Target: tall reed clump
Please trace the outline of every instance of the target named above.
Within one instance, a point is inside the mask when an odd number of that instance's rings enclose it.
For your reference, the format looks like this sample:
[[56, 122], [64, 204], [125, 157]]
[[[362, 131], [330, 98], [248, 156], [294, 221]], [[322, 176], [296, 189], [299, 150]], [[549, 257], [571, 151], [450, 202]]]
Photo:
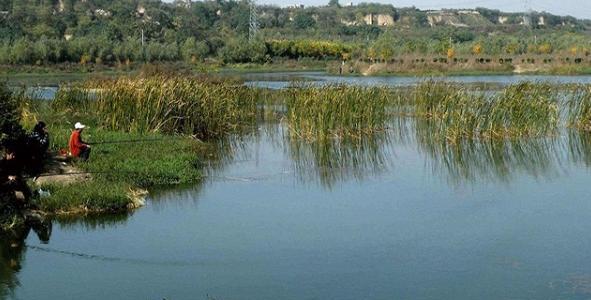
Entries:
[[527, 82], [508, 86], [500, 92], [484, 92], [472, 91], [452, 83], [430, 81], [418, 85], [412, 94], [412, 98], [415, 103], [415, 117], [429, 118], [430, 122], [421, 122], [420, 126], [429, 126], [431, 134], [437, 134], [446, 138], [473, 137], [511, 137], [544, 135], [549, 133], [557, 127], [559, 117], [557, 95], [550, 85], [531, 83]]
[[569, 94], [569, 98], [567, 101], [567, 121], [569, 126], [583, 130], [591, 131], [591, 85], [584, 85], [576, 85], [571, 87]]
[[[195, 135], [201, 138], [215, 138], [221, 136], [246, 124], [250, 124], [256, 119], [256, 93], [250, 88], [224, 82], [213, 83], [189, 77], [176, 77], [153, 76], [144, 78], [121, 78], [105, 81], [84, 83], [81, 89], [94, 92], [93, 108], [92, 113], [96, 114], [100, 125], [111, 130], [120, 130], [138, 133], [152, 132], [179, 133]], [[67, 90], [63, 101], [69, 103], [70, 93], [74, 93], [71, 97], [78, 95], [77, 89]]]
[[294, 135], [309, 139], [322, 139], [341, 136], [358, 137], [363, 134], [370, 133], [384, 129], [386, 118], [386, 109], [389, 92], [387, 88], [348, 86], [326, 86], [320, 87], [298, 86], [287, 91], [286, 101], [287, 115], [291, 131]]

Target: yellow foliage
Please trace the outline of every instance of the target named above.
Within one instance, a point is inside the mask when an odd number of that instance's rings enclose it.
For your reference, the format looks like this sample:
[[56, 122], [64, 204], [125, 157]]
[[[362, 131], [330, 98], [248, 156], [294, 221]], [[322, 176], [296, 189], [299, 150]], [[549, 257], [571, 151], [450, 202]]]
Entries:
[[81, 56], [80, 63], [82, 65], [84, 65], [91, 61], [91, 59], [90, 55], [86, 54], [85, 54]]
[[455, 49], [451, 48], [448, 48], [447, 52], [447, 56], [449, 60], [450, 59], [454, 58], [456, 53], [455, 54]]
[[475, 44], [472, 48], [472, 52], [474, 55], [478, 55], [482, 53], [482, 45], [479, 43]]
[[368, 49], [368, 54], [369, 58], [373, 58], [372, 59], [376, 57], [376, 52], [374, 48], [373, 47]]
[[542, 54], [548, 54], [552, 53], [553, 50], [551, 45], [548, 43], [543, 43], [538, 47], [538, 51]]
[[576, 56], [578, 52], [578, 50], [577, 46], [573, 46], [572, 48], [571, 46], [570, 53], [574, 56]]

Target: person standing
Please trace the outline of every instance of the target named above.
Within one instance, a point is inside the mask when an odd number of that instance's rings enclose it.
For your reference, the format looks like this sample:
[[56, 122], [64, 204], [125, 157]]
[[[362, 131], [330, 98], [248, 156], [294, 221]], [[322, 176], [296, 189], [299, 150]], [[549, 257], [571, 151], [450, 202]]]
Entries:
[[90, 145], [86, 144], [82, 139], [82, 133], [86, 126], [79, 122], [77, 122], [74, 127], [75, 129], [72, 133], [70, 137], [69, 144], [69, 148], [71, 156], [79, 158], [83, 161], [85, 161], [89, 159], [91, 149]]

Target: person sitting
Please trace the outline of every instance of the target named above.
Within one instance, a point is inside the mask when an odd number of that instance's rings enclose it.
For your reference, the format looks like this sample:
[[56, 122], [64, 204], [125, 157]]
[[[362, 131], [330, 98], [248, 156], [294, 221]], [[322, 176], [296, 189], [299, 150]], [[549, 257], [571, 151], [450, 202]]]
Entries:
[[28, 149], [27, 150], [28, 159], [27, 166], [27, 170], [30, 174], [35, 175], [40, 174], [43, 169], [45, 160], [47, 157], [49, 146], [49, 135], [46, 128], [46, 124], [40, 120], [35, 126], [32, 132], [28, 137], [27, 142]]
[[79, 122], [74, 125], [75, 129], [72, 133], [70, 137], [69, 144], [70, 155], [74, 157], [80, 158], [83, 162], [89, 159], [91, 149], [90, 145], [86, 144], [82, 139], [82, 132], [87, 127]]
[[33, 153], [36, 157], [44, 157], [46, 154], [49, 147], [49, 135], [46, 128], [46, 124], [42, 121], [39, 121], [35, 126], [32, 132], [29, 137], [30, 145], [32, 147]]

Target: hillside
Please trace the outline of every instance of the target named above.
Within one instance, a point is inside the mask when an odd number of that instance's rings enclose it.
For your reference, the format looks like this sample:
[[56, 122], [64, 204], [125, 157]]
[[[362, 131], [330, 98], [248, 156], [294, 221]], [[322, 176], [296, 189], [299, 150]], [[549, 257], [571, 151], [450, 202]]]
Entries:
[[444, 55], [452, 48], [458, 53], [470, 53], [478, 44], [487, 54], [551, 53], [557, 51], [570, 51], [575, 47], [580, 51], [588, 51], [587, 32], [590, 21], [537, 12], [527, 14], [509, 13], [489, 9], [424, 11], [413, 8], [399, 8], [389, 5], [367, 3], [343, 6], [332, 0], [331, 5], [315, 7], [293, 7], [257, 6], [257, 17], [259, 28], [258, 43], [246, 43], [250, 17], [249, 2], [224, 0], [199, 2], [179, 0], [173, 3], [166, 3], [156, 0], [5, 0], [0, 3], [0, 64], [45, 64], [69, 62], [73, 63], [126, 64], [136, 61], [187, 61], [196, 62], [208, 58], [218, 59], [223, 62], [268, 62], [277, 57], [294, 58], [350, 58], [379, 57], [374, 52], [388, 42], [391, 49], [380, 55], [385, 59], [390, 56], [407, 54]]

